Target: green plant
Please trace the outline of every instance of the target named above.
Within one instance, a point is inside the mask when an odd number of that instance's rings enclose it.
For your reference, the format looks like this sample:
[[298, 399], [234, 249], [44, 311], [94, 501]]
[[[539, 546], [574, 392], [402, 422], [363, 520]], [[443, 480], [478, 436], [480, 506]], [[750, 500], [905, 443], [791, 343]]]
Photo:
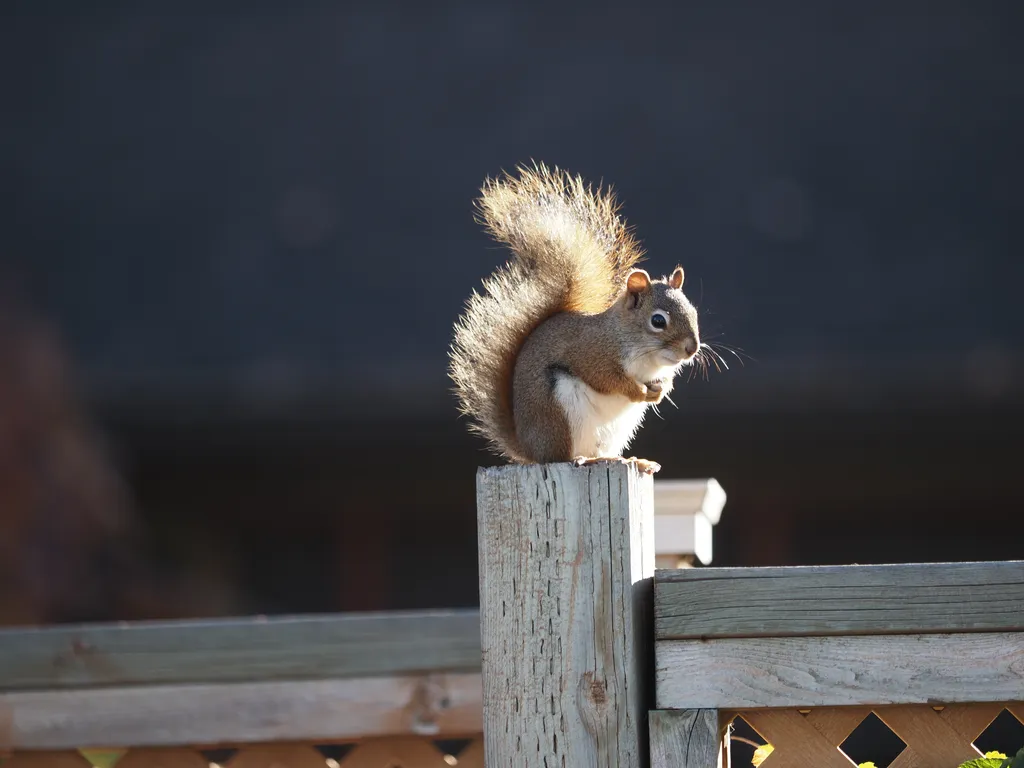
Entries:
[[[992, 751], [987, 753], [982, 757], [961, 764], [958, 768], [1024, 768], [1024, 748], [1021, 748], [1012, 759], [1003, 753]], [[744, 739], [738, 739], [757, 746], [751, 764], [756, 768], [772, 753], [774, 747], [770, 744], [757, 745]], [[858, 768], [877, 768], [873, 762], [860, 763]]]
[[1010, 761], [1009, 759], [1005, 765], [1000, 768], [1024, 768], [1024, 747], [1022, 747]]
[[1001, 752], [993, 751], [987, 752], [983, 757], [974, 759], [960, 765], [958, 768], [1024, 768], [1024, 747], [1013, 757], [1009, 757]]
[[1007, 756], [998, 752], [988, 752], [983, 757], [971, 760], [962, 764], [957, 768], [1001, 768]]

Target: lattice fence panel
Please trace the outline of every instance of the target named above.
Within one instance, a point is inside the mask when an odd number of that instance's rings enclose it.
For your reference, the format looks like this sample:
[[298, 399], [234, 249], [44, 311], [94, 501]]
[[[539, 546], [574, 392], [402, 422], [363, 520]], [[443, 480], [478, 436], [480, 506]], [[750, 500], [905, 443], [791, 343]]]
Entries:
[[1005, 708], [1024, 725], [1024, 703], [994, 704], [984, 703], [935, 707], [926, 705], [877, 707], [821, 708], [805, 710], [787, 709], [759, 709], [728, 713], [730, 719], [738, 715], [757, 732], [771, 748], [760, 764], [760, 768], [849, 768], [855, 764], [840, 748], [872, 711], [906, 746], [888, 768], [930, 768], [934, 766], [954, 766], [983, 755], [973, 744]]
[[0, 768], [211, 768], [215, 766], [222, 768], [453, 768], [484, 768], [482, 738], [476, 738], [456, 755], [448, 754], [429, 739], [414, 737], [393, 737], [367, 740], [354, 744], [352, 749], [339, 759], [328, 757], [313, 744], [259, 744], [238, 746], [224, 762], [213, 763], [203, 757], [199, 749], [180, 748], [168, 749], [141, 748], [113, 751], [16, 752], [5, 757], [0, 754]]

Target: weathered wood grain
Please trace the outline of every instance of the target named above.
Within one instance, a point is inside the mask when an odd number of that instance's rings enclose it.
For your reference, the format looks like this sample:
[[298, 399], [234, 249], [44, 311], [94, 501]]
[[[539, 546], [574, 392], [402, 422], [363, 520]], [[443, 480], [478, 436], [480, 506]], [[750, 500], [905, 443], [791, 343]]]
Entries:
[[796, 710], [760, 710], [741, 713], [743, 717], [775, 750], [768, 759], [780, 765], [795, 768], [851, 768], [855, 765], [830, 740], [826, 738]]
[[564, 464], [486, 469], [478, 473], [478, 525], [484, 701], [484, 736], [486, 765], [537, 768], [566, 765], [593, 768], [638, 768], [646, 763], [649, 750], [645, 725], [649, 701], [650, 598], [654, 559], [651, 476], [639, 474], [633, 466], [607, 464], [578, 468]]
[[1024, 700], [1024, 633], [968, 633], [964, 634], [767, 638], [659, 641], [656, 645], [656, 681], [658, 709], [720, 708], [729, 710], [757, 707], [797, 707], [1003, 701]]
[[716, 768], [720, 767], [721, 747], [719, 736], [719, 712], [713, 709], [696, 710], [652, 710], [649, 714], [651, 757], [651, 768]]
[[816, 729], [826, 740], [835, 745], [841, 745], [871, 712], [869, 708], [848, 707], [850, 708], [813, 708], [804, 716], [806, 721]]
[[982, 753], [971, 744], [971, 739], [966, 738], [950, 726], [940, 715], [929, 708], [888, 707], [877, 709], [876, 714], [907, 746], [912, 751], [919, 762], [925, 765], [939, 765], [946, 764], [957, 765], [982, 756]]
[[1002, 704], [995, 703], [991, 704], [956, 704], [944, 706], [939, 715], [943, 721], [965, 740], [972, 743], [998, 716], [1004, 708]]
[[479, 673], [426, 676], [399, 676], [334, 680], [146, 686], [29, 692], [23, 691], [0, 694], [0, 715], [8, 722], [0, 749], [62, 749], [113, 746], [185, 746], [204, 744], [331, 740], [428, 733], [438, 738], [481, 733], [482, 692]]
[[932, 633], [963, 631], [1024, 631], [1024, 561], [1009, 562], [850, 566], [754, 568], [717, 568], [658, 571], [655, 580], [655, 633], [658, 640], [695, 638], [859, 634]]
[[906, 748], [889, 764], [889, 768], [929, 768], [912, 749]]
[[478, 671], [480, 666], [479, 613], [474, 610], [204, 621], [159, 622], [116, 625], [92, 625], [0, 631], [0, 690], [13, 690], [166, 683], [170, 684], [341, 678], [438, 671]]

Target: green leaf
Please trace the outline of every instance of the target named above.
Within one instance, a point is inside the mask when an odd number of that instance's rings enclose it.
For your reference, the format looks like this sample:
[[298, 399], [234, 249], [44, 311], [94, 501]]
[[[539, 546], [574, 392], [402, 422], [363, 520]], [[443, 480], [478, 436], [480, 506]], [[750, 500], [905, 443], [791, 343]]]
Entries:
[[1024, 768], [1024, 748], [1022, 748], [1015, 757], [1009, 758], [1004, 754], [1000, 752], [994, 751], [987, 752], [984, 757], [978, 758], [961, 764], [958, 768]]

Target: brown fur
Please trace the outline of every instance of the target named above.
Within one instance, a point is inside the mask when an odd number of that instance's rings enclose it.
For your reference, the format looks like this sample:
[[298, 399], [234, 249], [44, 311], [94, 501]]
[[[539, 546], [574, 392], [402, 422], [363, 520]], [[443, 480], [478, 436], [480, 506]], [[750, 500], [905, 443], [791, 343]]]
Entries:
[[[621, 394], [632, 402], [659, 403], [671, 389], [672, 380], [640, 383], [625, 371], [623, 361], [633, 356], [655, 354], [668, 347], [682, 355], [684, 345], [696, 342], [697, 324], [695, 311], [680, 291], [666, 279], [650, 281], [645, 272], [638, 270], [639, 279], [632, 281], [632, 290], [623, 289], [621, 298], [599, 315], [591, 316], [568, 312], [554, 315], [537, 327], [524, 344], [515, 364], [514, 379], [514, 420], [521, 444], [536, 463], [566, 461], [575, 458], [571, 445], [567, 445], [568, 425], [562, 408], [553, 396], [553, 373], [565, 373], [580, 379], [601, 395]], [[674, 321], [663, 333], [653, 334], [646, 324], [652, 310], [669, 309]]]
[[560, 312], [597, 314], [607, 309], [620, 294], [626, 277], [643, 252], [618, 215], [618, 207], [611, 190], [591, 189], [580, 178], [540, 164], [532, 168], [520, 167], [518, 178], [511, 175], [485, 182], [477, 204], [481, 223], [496, 240], [510, 246], [512, 259], [483, 282], [483, 293], [473, 292], [455, 328], [449, 368], [462, 413], [473, 419], [471, 428], [485, 437], [496, 451], [518, 461], [532, 461], [517, 441], [512, 404], [512, 382], [515, 363], [524, 342], [541, 323]]
[[[611, 193], [585, 187], [582, 179], [540, 166], [530, 169], [521, 168], [519, 177], [486, 182], [479, 203], [482, 223], [495, 238], [511, 247], [513, 258], [483, 282], [484, 293], [473, 293], [456, 327], [449, 368], [462, 412], [473, 419], [471, 428], [486, 437], [494, 450], [516, 461], [541, 463], [574, 459], [570, 425], [554, 393], [556, 379], [567, 374], [581, 380], [599, 394], [622, 394], [633, 402], [658, 402], [671, 388], [671, 381], [640, 383], [624, 368], [629, 362], [670, 349], [674, 353], [697, 344], [697, 315], [680, 290], [683, 276], [680, 267], [669, 278], [652, 281], [646, 271], [634, 269], [642, 251], [619, 216]], [[665, 330], [656, 333], [646, 324], [655, 308], [664, 310], [674, 319]]]

